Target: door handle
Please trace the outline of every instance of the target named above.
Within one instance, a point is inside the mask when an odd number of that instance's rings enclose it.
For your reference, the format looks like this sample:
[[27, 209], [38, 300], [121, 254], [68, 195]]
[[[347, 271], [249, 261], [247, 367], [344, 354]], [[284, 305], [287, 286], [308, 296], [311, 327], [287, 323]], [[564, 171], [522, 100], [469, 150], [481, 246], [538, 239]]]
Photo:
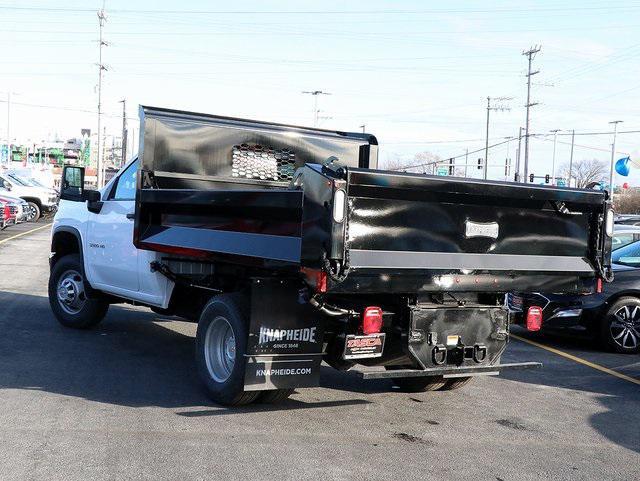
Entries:
[[128, 213], [127, 215], [126, 213], [126, 218], [132, 220], [136, 219], [135, 218], [135, 213]]

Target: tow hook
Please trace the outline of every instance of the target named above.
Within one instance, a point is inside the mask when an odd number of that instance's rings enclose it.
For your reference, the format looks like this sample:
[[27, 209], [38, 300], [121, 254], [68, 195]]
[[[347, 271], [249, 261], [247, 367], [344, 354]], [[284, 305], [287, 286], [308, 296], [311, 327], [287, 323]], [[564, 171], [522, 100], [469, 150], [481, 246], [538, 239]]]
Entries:
[[441, 344], [437, 344], [432, 351], [432, 357], [434, 365], [441, 365], [446, 362], [447, 354], [447, 347]]
[[473, 360], [477, 363], [481, 363], [485, 361], [487, 356], [487, 349], [486, 345], [476, 344], [473, 349]]

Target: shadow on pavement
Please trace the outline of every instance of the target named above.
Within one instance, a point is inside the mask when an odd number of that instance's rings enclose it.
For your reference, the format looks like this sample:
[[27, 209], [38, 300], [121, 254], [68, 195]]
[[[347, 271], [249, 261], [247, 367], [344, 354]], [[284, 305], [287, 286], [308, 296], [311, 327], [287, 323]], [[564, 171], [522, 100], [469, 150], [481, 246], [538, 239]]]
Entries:
[[[0, 363], [0, 389], [30, 389], [83, 398], [94, 401], [132, 407], [151, 406], [178, 408], [213, 405], [201, 386], [194, 364], [194, 344], [195, 324], [159, 317], [151, 312], [112, 305], [105, 320], [94, 329], [84, 331], [65, 328], [58, 323], [51, 312], [47, 298], [43, 297], [0, 291]], [[367, 404], [366, 400], [350, 400], [310, 403], [289, 399], [282, 405], [254, 405], [239, 409], [224, 408], [195, 412], [178, 413], [184, 416], [214, 415], [289, 409], [305, 409], [337, 406], [347, 404]], [[328, 368], [323, 368], [323, 374], [331, 377], [330, 387], [338, 389], [356, 381], [356, 392], [376, 392], [376, 387]]]
[[[503, 357], [503, 362], [520, 361], [536, 361], [544, 363], [542, 369], [519, 371], [505, 371], [500, 378], [518, 382], [593, 393], [596, 400], [603, 406], [604, 410], [591, 416], [590, 421], [593, 428], [615, 443], [633, 451], [640, 452], [640, 429], [630, 429], [630, 426], [640, 426], [640, 385], [610, 375], [547, 351], [529, 345], [513, 339]], [[629, 366], [638, 362], [638, 357], [633, 355], [606, 353], [601, 352], [592, 347], [583, 348], [581, 342], [562, 338], [533, 336], [518, 332], [519, 335], [572, 354], [615, 370], [619, 366]], [[633, 377], [638, 377], [637, 371], [626, 373]], [[582, 350], [576, 353], [576, 346], [580, 346]], [[580, 403], [580, 398], [576, 397], [576, 403]]]
[[294, 409], [306, 409], [325, 408], [347, 406], [370, 404], [370, 401], [360, 399], [331, 401], [321, 401], [310, 403], [292, 399], [289, 399], [285, 401], [274, 405], [264, 404], [253, 404], [245, 406], [232, 408], [226, 408], [222, 407], [215, 409], [196, 411], [177, 412], [177, 414], [184, 417], [199, 417], [256, 413], [267, 412], [288, 411]]

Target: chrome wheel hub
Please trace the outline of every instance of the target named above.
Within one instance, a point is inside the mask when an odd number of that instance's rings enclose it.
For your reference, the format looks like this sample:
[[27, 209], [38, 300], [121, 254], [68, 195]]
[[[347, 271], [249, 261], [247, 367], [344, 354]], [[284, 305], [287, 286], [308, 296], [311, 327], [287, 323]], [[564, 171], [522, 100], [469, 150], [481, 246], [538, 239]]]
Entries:
[[205, 359], [209, 375], [217, 382], [223, 383], [230, 377], [235, 363], [236, 351], [236, 342], [232, 327], [226, 318], [218, 315], [209, 325], [205, 336], [204, 349]]
[[84, 289], [83, 277], [76, 270], [69, 270], [62, 274], [57, 285], [57, 297], [59, 304], [65, 312], [72, 314], [76, 314], [83, 308], [86, 301], [86, 295]]
[[621, 347], [627, 349], [633, 349], [637, 348], [640, 341], [640, 306], [622, 306], [614, 315], [609, 327], [611, 336], [615, 343]]

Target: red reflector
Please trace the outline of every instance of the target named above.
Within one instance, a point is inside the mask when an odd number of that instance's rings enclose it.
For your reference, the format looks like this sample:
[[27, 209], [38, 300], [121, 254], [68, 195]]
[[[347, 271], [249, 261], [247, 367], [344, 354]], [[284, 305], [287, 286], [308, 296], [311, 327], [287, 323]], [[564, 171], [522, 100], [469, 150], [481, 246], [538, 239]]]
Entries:
[[602, 278], [598, 278], [597, 281], [597, 293], [602, 293], [603, 289], [603, 282]]
[[322, 293], [326, 293], [327, 291], [327, 274], [323, 270], [319, 270], [317, 274], [316, 279], [316, 291]]
[[541, 307], [537, 306], [532, 306], [528, 308], [526, 319], [526, 326], [527, 330], [532, 331], [538, 331], [541, 329], [543, 320], [543, 311]]
[[362, 330], [365, 335], [370, 334], [378, 333], [381, 331], [383, 320], [383, 312], [381, 308], [373, 306], [368, 306], [364, 311], [362, 317]]

